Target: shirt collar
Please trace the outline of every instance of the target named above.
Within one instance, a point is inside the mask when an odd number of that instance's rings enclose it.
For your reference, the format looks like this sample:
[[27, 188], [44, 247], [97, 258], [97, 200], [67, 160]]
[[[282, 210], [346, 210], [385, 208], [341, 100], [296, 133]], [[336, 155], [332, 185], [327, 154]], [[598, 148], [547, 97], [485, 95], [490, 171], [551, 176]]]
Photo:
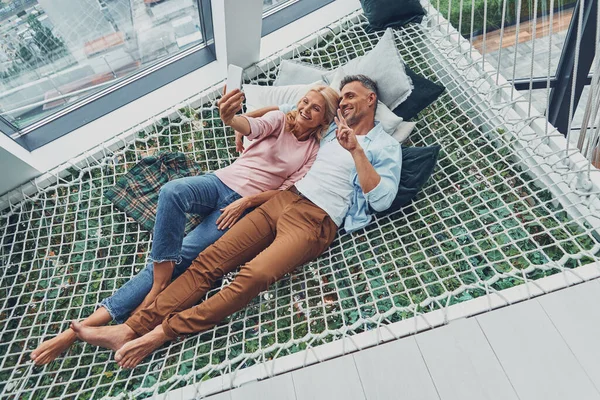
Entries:
[[379, 121], [375, 121], [375, 126], [367, 133], [366, 137], [369, 141], [373, 140], [383, 132], [384, 133], [382, 125]]

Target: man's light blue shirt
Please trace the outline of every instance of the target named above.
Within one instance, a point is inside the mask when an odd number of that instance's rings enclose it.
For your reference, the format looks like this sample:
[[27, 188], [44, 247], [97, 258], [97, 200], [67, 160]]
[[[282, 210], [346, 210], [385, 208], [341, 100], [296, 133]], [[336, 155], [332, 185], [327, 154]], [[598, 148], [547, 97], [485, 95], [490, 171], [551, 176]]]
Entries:
[[[372, 219], [371, 211], [383, 211], [390, 207], [397, 194], [400, 178], [402, 159], [401, 144], [384, 131], [381, 123], [377, 122], [375, 126], [367, 135], [362, 146], [367, 158], [381, 178], [379, 184], [368, 193], [363, 193], [355, 166], [351, 175], [351, 181], [354, 188], [349, 209], [344, 220], [344, 229], [348, 232], [352, 232], [362, 228], [369, 224]], [[332, 123], [321, 141], [321, 146], [333, 140], [337, 140], [336, 135], [337, 125]], [[286, 113], [294, 109], [294, 105], [283, 105], [278, 108]], [[319, 204], [318, 199], [309, 199]]]

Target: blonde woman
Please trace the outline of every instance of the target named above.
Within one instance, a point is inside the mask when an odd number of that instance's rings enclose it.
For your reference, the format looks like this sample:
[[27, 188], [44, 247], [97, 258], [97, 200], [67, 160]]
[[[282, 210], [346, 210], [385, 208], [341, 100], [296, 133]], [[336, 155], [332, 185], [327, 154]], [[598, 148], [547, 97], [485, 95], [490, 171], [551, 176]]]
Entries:
[[[281, 191], [290, 188], [307, 173], [316, 158], [320, 139], [334, 119], [340, 96], [332, 89], [326, 86], [315, 86], [308, 91], [297, 104], [296, 110], [285, 113], [274, 107], [262, 117], [256, 118], [236, 114], [241, 108], [244, 94], [238, 90], [224, 94], [219, 103], [220, 115], [224, 123], [249, 138], [250, 143], [240, 157], [229, 166], [210, 174], [178, 179], [167, 183], [160, 191], [150, 262], [143, 270], [108, 298], [102, 301], [94, 313], [81, 323], [86, 326], [102, 326], [113, 320], [121, 324], [135, 310], [147, 307], [166, 286], [185, 271], [202, 251], [218, 239], [250, 209], [259, 206]], [[46, 364], [56, 358], [76, 340], [75, 332], [70, 328], [52, 339], [44, 342], [30, 355], [36, 365]], [[187, 213], [204, 215], [203, 222], [184, 238], [184, 231]]]

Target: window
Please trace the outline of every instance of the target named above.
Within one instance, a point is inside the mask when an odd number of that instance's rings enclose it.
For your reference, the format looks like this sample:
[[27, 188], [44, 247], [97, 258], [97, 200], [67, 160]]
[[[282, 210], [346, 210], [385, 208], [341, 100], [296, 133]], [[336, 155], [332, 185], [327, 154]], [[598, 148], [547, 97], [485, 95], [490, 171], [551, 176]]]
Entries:
[[335, 0], [263, 0], [263, 17], [262, 36], [269, 34], [282, 27], [320, 8], [325, 5], [333, 2]]
[[[129, 90], [123, 85], [149, 75], [152, 67], [167, 65], [206, 47], [212, 38], [210, 22], [210, 0], [87, 0], [67, 1], [45, 0], [11, 0], [0, 4], [0, 111], [3, 122], [0, 127], [13, 132], [12, 138], [20, 138], [33, 127], [50, 122], [69, 112], [117, 90]], [[167, 79], [171, 81], [191, 71], [178, 68], [179, 76], [172, 74]], [[135, 98], [155, 89], [150, 85], [145, 85], [149, 90], [135, 94]], [[99, 117], [88, 116], [87, 120]]]
[[289, 5], [298, 1], [303, 1], [301, 0], [263, 0], [263, 14], [268, 15], [266, 14], [271, 14]]

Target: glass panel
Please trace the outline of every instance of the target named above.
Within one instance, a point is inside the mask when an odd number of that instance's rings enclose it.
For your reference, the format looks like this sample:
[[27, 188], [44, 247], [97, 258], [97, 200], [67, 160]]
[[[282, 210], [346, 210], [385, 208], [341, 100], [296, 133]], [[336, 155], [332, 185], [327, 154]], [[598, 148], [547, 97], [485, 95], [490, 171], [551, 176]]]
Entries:
[[192, 46], [203, 43], [203, 37], [197, 0], [76, 0], [5, 0], [0, 2], [0, 110], [3, 116], [19, 129], [58, 111], [150, 66]]
[[263, 14], [267, 13], [270, 11], [274, 11], [275, 8], [279, 9], [301, 0], [263, 0]]
[[[487, 61], [497, 68], [504, 77], [510, 80], [514, 79], [534, 77], [544, 77], [548, 75], [548, 68], [550, 64], [550, 76], [554, 75], [558, 64], [568, 28], [571, 20], [576, 0], [553, 0], [554, 8], [551, 19], [550, 0], [520, 0], [522, 10], [518, 13], [519, 0], [487, 0], [487, 19], [485, 44], [483, 40], [484, 18], [486, 0], [440, 0], [438, 8], [445, 17], [450, 13], [450, 22], [466, 38], [472, 41], [474, 47], [485, 55]], [[504, 31], [501, 35], [503, 8], [505, 12]], [[521, 20], [517, 35], [517, 20]], [[537, 3], [537, 18], [534, 12]]]

